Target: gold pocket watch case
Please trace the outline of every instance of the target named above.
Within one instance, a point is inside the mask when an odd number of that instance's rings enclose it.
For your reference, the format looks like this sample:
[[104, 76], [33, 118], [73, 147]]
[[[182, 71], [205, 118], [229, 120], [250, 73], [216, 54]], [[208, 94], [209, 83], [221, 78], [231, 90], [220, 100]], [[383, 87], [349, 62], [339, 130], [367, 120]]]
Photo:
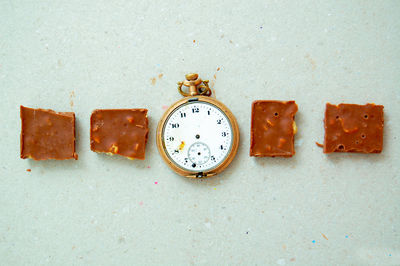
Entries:
[[[239, 141], [239, 131], [237, 121], [231, 112], [224, 104], [213, 98], [209, 97], [211, 93], [207, 80], [203, 81], [199, 78], [197, 74], [188, 74], [185, 81], [178, 83], [178, 90], [185, 97], [175, 103], [167, 110], [158, 124], [156, 138], [158, 149], [163, 159], [172, 170], [185, 177], [196, 178], [211, 177], [221, 172], [231, 163], [237, 152]], [[182, 90], [182, 86], [190, 87], [188, 94]]]

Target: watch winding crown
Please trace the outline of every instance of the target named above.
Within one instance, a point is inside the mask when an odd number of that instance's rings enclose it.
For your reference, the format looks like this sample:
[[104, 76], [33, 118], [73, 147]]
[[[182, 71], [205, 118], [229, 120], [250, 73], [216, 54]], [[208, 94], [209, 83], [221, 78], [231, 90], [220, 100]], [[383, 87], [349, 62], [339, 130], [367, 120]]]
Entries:
[[[190, 73], [185, 75], [186, 80], [179, 82], [178, 83], [178, 90], [180, 94], [186, 97], [189, 96], [202, 95], [209, 96], [211, 95], [211, 91], [208, 84], [209, 80], [204, 80], [200, 79], [198, 74], [196, 73]], [[188, 87], [189, 88], [189, 92], [185, 92], [182, 90], [182, 86]]]

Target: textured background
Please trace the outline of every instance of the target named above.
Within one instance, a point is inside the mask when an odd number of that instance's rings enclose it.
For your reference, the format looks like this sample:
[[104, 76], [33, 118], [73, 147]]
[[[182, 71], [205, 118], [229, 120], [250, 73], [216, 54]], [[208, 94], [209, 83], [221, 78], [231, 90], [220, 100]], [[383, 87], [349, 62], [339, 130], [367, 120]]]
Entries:
[[[61, 1], [36, 1], [0, 0], [0, 148], [0, 265], [64, 265], [181, 264], [278, 264], [282, 265], [361, 264], [400, 264], [400, 145], [398, 133], [400, 129], [400, 1]], [[241, 133], [241, 142], [237, 156], [231, 166], [220, 176], [206, 180], [187, 180], [176, 175], [162, 162], [155, 145], [156, 125], [166, 107], [180, 98], [175, 85], [189, 71], [196, 71], [204, 78], [209, 78], [219, 100], [226, 104], [237, 117]], [[323, 140], [323, 106], [328, 103], [376, 103], [385, 105], [384, 151], [381, 155], [343, 154], [324, 155], [314, 142]], [[35, 161], [19, 159], [19, 104], [63, 111], [73, 111], [77, 114], [78, 161]], [[89, 147], [89, 116], [94, 108], [126, 108], [144, 107], [149, 109], [150, 134], [145, 161], [131, 161], [124, 158], [94, 154]], [[296, 140], [296, 155], [292, 158], [252, 158], [248, 157], [251, 102], [258, 99], [297, 100], [299, 111], [296, 119], [299, 130]]]

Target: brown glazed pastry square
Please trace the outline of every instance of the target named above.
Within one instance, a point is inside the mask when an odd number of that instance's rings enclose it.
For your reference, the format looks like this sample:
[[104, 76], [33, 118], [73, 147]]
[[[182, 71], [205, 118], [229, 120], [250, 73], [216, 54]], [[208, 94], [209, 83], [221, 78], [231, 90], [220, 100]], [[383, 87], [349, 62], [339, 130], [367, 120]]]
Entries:
[[91, 150], [97, 152], [103, 152], [111, 154], [118, 154], [133, 159], [145, 160], [145, 151], [148, 135], [148, 128], [147, 109], [97, 109], [99, 110], [94, 110], [91, 116], [90, 137]]
[[51, 110], [41, 109], [34, 109], [20, 106], [21, 128], [21, 152], [20, 157], [24, 159], [29, 158], [36, 160], [41, 160], [54, 159], [58, 160], [73, 159], [79, 158], [75, 152], [75, 115], [71, 112], [56, 112]]
[[323, 149], [324, 153], [341, 152], [375, 153], [379, 153], [382, 151], [383, 143], [383, 128], [384, 124], [383, 107], [382, 105], [369, 104], [364, 105], [348, 104], [333, 105], [327, 102], [326, 107], [324, 124], [325, 130], [325, 135]]
[[251, 133], [250, 156], [263, 157], [276, 157], [274, 156], [290, 157], [295, 154], [294, 145], [294, 136], [297, 132], [297, 128], [294, 121], [294, 117], [298, 109], [297, 104], [293, 101], [273, 101], [259, 100], [252, 103]]

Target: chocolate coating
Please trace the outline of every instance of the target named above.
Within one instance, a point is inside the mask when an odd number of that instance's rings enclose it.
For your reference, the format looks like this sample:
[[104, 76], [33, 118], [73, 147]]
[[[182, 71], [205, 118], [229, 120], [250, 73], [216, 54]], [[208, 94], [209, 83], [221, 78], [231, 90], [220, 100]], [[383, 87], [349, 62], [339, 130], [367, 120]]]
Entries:
[[34, 109], [20, 106], [21, 128], [21, 159], [30, 158], [36, 160], [57, 159], [55, 160], [74, 159], [79, 158], [75, 152], [75, 115], [71, 112], [56, 112], [51, 110], [41, 109]]
[[364, 105], [348, 104], [333, 105], [327, 102], [326, 107], [324, 124], [325, 126], [325, 132], [324, 145], [323, 147], [324, 153], [339, 152], [379, 153], [382, 151], [383, 145], [383, 128], [384, 124], [383, 109], [383, 105], [368, 104]]
[[121, 155], [133, 159], [145, 159], [145, 151], [148, 135], [148, 128], [147, 109], [97, 109], [99, 110], [94, 110], [91, 116], [90, 131], [90, 140], [91, 150], [97, 152], [102, 152]]
[[251, 133], [250, 156], [263, 157], [269, 156], [270, 157], [281, 156], [286, 157], [290, 157], [295, 154], [294, 145], [294, 117], [298, 109], [297, 104], [293, 101], [267, 101], [262, 100], [258, 101], [254, 101], [252, 107]]

